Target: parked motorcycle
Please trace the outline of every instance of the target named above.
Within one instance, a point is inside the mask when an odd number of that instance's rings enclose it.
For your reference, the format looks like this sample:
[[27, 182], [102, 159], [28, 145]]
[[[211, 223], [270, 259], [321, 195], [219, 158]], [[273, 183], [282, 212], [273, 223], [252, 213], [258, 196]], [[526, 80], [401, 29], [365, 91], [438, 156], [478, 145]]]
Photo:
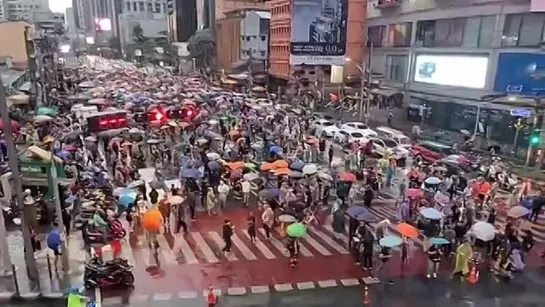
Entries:
[[112, 219], [109, 223], [109, 231], [106, 235], [97, 229], [93, 228], [86, 222], [82, 225], [84, 240], [89, 244], [105, 244], [112, 241], [116, 239], [123, 239], [126, 235], [126, 231], [123, 227], [120, 221], [116, 219]]
[[93, 258], [90, 262], [85, 265], [84, 280], [84, 285], [88, 290], [97, 287], [109, 287], [116, 286], [133, 287], [135, 279], [132, 271], [132, 267], [126, 259], [118, 258], [104, 263], [98, 258]]

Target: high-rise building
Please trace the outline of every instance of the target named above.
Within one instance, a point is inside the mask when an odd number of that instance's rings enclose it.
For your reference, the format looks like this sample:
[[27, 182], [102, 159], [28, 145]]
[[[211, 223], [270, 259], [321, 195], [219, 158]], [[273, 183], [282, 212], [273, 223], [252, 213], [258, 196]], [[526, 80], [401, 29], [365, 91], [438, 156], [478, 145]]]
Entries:
[[87, 0], [72, 0], [72, 7], [74, 10], [74, 17], [77, 28], [85, 33], [89, 34], [94, 31], [94, 22], [93, 18], [91, 14], [91, 2]]
[[77, 31], [76, 23], [75, 20], [74, 9], [72, 8], [67, 8], [65, 12], [65, 17], [66, 31], [69, 35], [74, 36], [76, 35]]
[[18, 20], [25, 19], [30, 21], [35, 11], [49, 11], [49, 6], [47, 0], [3, 0], [2, 3], [3, 4], [4, 18], [10, 20]]

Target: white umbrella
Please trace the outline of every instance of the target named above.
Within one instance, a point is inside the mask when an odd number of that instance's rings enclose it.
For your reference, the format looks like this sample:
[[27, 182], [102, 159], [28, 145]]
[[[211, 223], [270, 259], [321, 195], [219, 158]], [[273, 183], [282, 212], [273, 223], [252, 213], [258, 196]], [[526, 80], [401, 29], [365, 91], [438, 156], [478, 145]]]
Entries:
[[316, 164], [308, 164], [304, 166], [302, 170], [303, 174], [308, 175], [315, 174], [317, 172], [318, 168]]
[[248, 174], [244, 174], [243, 178], [248, 181], [252, 181], [259, 178], [260, 177], [258, 173], [246, 173]]
[[161, 141], [155, 139], [151, 139], [146, 142], [149, 144], [157, 144]]
[[123, 194], [126, 189], [127, 191], [127, 189], [122, 187], [118, 187], [113, 190], [113, 195], [115, 196], [119, 196]]
[[168, 198], [167, 202], [171, 204], [172, 205], [178, 205], [183, 203], [185, 199], [180, 196], [179, 196], [176, 195], [169, 198]]
[[516, 206], [511, 208], [510, 208], [507, 213], [508, 216], [511, 217], [516, 218], [520, 218], [529, 214], [530, 212], [530, 210], [522, 206]]
[[435, 177], [430, 177], [425, 180], [425, 182], [426, 184], [435, 185], [439, 184], [441, 181], [439, 178]]
[[135, 181], [134, 181], [127, 186], [127, 188], [132, 189], [132, 188], [136, 188], [136, 187], [144, 185], [146, 183], [142, 180], [137, 180]]
[[494, 226], [492, 224], [485, 222], [479, 221], [473, 225], [470, 231], [470, 232], [474, 234], [476, 238], [486, 242], [490, 241], [494, 239], [496, 230]]
[[95, 142], [97, 141], [95, 137], [91, 136], [89, 136], [85, 138], [85, 141], [91, 142]]
[[206, 155], [208, 159], [213, 160], [217, 160], [221, 157], [220, 156], [219, 154], [215, 152], [210, 152], [212, 153], [207, 153]]
[[332, 181], [333, 181], [333, 177], [329, 174], [324, 172], [319, 172], [318, 175], [319, 178], [323, 180]]
[[143, 133], [145, 132], [137, 128], [132, 128], [127, 131], [131, 134], [134, 134]]
[[34, 122], [39, 123], [44, 122], [48, 122], [54, 120], [52, 117], [45, 115], [36, 115], [34, 118]]

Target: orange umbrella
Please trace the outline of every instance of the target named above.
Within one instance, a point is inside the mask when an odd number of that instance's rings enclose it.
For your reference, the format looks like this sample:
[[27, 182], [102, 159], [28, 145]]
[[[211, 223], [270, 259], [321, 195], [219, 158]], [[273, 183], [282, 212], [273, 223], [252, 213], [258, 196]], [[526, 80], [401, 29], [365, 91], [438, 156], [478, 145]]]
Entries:
[[245, 163], [242, 161], [238, 161], [234, 162], [228, 163], [226, 165], [232, 170], [234, 170], [245, 167]]
[[284, 160], [278, 160], [272, 163], [274, 169], [277, 169], [288, 168], [289, 166], [288, 162]]
[[345, 171], [339, 174], [339, 178], [341, 181], [352, 182], [356, 181], [356, 177], [353, 173]]
[[264, 163], [260, 166], [260, 170], [264, 171], [268, 171], [274, 169], [273, 163], [270, 163], [266, 162]]
[[418, 230], [413, 226], [409, 224], [405, 223], [401, 223], [396, 226], [396, 230], [402, 235], [411, 238], [418, 238], [419, 234]]
[[142, 227], [149, 231], [159, 231], [162, 226], [162, 215], [158, 209], [156, 208], [151, 208], [144, 212], [142, 219]]
[[287, 174], [291, 171], [290, 170], [289, 168], [280, 168], [273, 171], [275, 176], [279, 176], [280, 175], [289, 175]]

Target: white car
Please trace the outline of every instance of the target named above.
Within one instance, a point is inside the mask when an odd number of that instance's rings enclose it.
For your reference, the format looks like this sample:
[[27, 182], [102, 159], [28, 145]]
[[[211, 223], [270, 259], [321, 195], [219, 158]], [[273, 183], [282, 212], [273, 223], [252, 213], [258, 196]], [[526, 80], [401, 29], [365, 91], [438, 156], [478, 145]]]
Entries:
[[335, 134], [339, 129], [335, 124], [335, 123], [326, 119], [318, 119], [313, 123], [315, 130], [315, 135], [318, 137], [327, 137], [329, 138], [334, 136]]
[[365, 143], [369, 140], [365, 136], [358, 131], [357, 131], [350, 129], [339, 129], [334, 135], [333, 139], [337, 142], [343, 144], [350, 144], [356, 142]]
[[396, 155], [399, 158], [404, 158], [408, 157], [409, 153], [409, 150], [397, 144], [394, 140], [390, 139], [386, 139], [372, 138], [374, 149], [376, 153], [382, 156], [387, 151], [389, 151]]
[[364, 124], [359, 122], [348, 122], [341, 125], [341, 129], [351, 130], [360, 132], [362, 134], [367, 138], [375, 138], [379, 135], [374, 130], [367, 128], [369, 127]]

